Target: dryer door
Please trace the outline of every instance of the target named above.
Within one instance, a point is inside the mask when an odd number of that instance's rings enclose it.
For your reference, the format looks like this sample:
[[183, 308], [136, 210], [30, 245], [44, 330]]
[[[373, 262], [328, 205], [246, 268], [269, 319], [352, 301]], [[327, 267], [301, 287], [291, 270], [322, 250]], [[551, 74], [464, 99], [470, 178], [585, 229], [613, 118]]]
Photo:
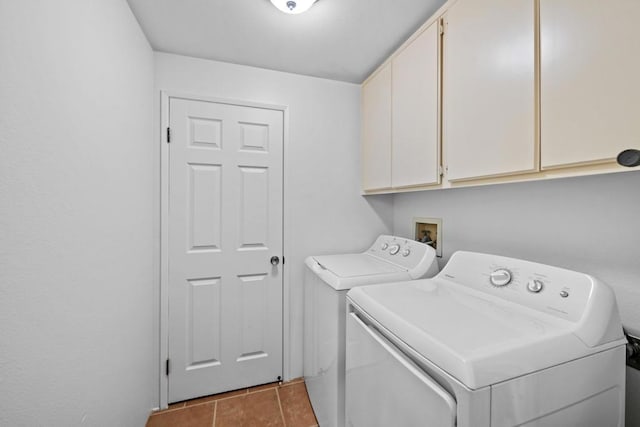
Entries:
[[375, 329], [363, 322], [357, 314], [352, 312], [347, 315], [346, 384], [346, 427], [415, 427], [419, 426], [440, 427], [454, 427], [456, 420], [456, 403], [453, 397], [389, 342]]

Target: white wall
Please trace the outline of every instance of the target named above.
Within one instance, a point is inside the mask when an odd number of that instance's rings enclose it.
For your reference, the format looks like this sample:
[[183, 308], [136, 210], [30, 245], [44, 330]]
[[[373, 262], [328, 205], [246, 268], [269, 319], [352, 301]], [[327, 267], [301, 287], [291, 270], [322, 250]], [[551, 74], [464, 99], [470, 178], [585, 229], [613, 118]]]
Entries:
[[152, 346], [153, 304], [153, 229], [150, 220], [156, 212], [153, 203], [152, 96], [153, 54], [125, 0], [64, 0], [58, 1], [0, 0], [0, 426], [143, 425], [155, 400], [155, 372], [150, 364], [157, 352]]
[[[413, 217], [437, 217], [443, 219], [443, 257], [440, 264], [444, 265], [454, 251], [463, 249], [521, 258], [571, 269], [594, 275], [612, 286], [615, 290], [624, 325], [632, 333], [640, 337], [640, 255], [639, 249], [640, 211], [640, 170], [616, 174], [460, 189], [443, 190], [395, 195], [393, 229], [397, 235], [412, 236], [411, 223]], [[628, 375], [628, 388], [637, 396], [640, 389], [640, 378], [635, 371]], [[640, 426], [637, 402], [627, 411], [632, 418], [626, 426]]]
[[391, 196], [368, 200], [360, 196], [360, 144], [360, 89], [357, 85], [249, 67], [160, 53], [156, 53], [156, 103], [161, 90], [287, 106], [289, 113], [288, 143], [285, 147], [285, 238], [286, 268], [291, 290], [291, 311], [287, 314], [291, 323], [290, 369], [284, 376], [297, 377], [302, 375], [303, 261], [307, 255], [335, 252], [364, 250], [377, 235], [391, 230]]

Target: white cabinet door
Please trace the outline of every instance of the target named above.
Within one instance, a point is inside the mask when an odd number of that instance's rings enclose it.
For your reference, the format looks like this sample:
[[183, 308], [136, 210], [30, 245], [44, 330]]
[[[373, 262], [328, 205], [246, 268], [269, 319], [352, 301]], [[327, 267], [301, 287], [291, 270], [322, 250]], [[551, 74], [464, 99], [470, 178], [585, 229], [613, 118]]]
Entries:
[[383, 68], [363, 86], [362, 101], [363, 127], [362, 146], [363, 190], [387, 189], [391, 187], [391, 66], [387, 65]]
[[454, 181], [481, 177], [507, 175], [537, 170], [537, 149], [535, 81], [535, 2], [531, 0], [458, 0], [446, 13], [443, 87], [444, 117], [444, 142], [449, 180]]
[[282, 375], [282, 266], [269, 263], [271, 256], [282, 256], [282, 227], [283, 115], [281, 111], [185, 99], [170, 98], [169, 188], [168, 247], [169, 265], [169, 403], [275, 381]]
[[541, 162], [543, 169], [575, 164], [598, 163], [615, 159], [619, 152], [628, 148], [640, 148], [640, 0], [541, 0]]
[[435, 22], [392, 60], [392, 187], [398, 187], [435, 184], [440, 182], [439, 129], [439, 23]]

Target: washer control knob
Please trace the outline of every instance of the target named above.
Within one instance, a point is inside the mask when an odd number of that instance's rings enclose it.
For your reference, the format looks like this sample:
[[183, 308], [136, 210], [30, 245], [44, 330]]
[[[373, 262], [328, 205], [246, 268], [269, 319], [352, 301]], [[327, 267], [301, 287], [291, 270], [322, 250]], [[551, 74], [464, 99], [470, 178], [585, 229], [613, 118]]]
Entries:
[[409, 256], [411, 252], [409, 248], [407, 248], [402, 251], [402, 256], [405, 257]]
[[490, 281], [492, 285], [499, 287], [505, 286], [511, 282], [512, 278], [511, 272], [509, 270], [500, 268], [494, 271], [490, 274]]
[[527, 289], [531, 292], [535, 293], [539, 293], [543, 288], [544, 287], [544, 283], [540, 280], [532, 279], [527, 284]]
[[385, 250], [389, 247], [388, 243], [384, 243], [381, 245], [381, 249], [383, 250]]
[[400, 246], [399, 244], [395, 244], [390, 246], [389, 252], [391, 255], [395, 255], [399, 252], [400, 248]]

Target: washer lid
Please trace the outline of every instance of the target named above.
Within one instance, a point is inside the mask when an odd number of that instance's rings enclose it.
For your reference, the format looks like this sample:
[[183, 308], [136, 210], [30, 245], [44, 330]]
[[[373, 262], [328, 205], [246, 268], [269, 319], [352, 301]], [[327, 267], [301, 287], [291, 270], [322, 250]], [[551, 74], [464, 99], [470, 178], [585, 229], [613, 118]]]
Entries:
[[360, 254], [348, 254], [321, 256], [316, 256], [312, 257], [322, 268], [329, 271], [340, 278], [350, 278], [362, 276], [371, 276], [390, 273], [407, 272], [406, 268], [391, 263], [365, 253]]
[[616, 341], [600, 347], [590, 348], [573, 333], [574, 323], [475, 290], [444, 279], [436, 278], [391, 284], [375, 285], [352, 289], [348, 294], [349, 300], [383, 327], [427, 359], [437, 365], [471, 389], [476, 389], [559, 364], [620, 344]]

